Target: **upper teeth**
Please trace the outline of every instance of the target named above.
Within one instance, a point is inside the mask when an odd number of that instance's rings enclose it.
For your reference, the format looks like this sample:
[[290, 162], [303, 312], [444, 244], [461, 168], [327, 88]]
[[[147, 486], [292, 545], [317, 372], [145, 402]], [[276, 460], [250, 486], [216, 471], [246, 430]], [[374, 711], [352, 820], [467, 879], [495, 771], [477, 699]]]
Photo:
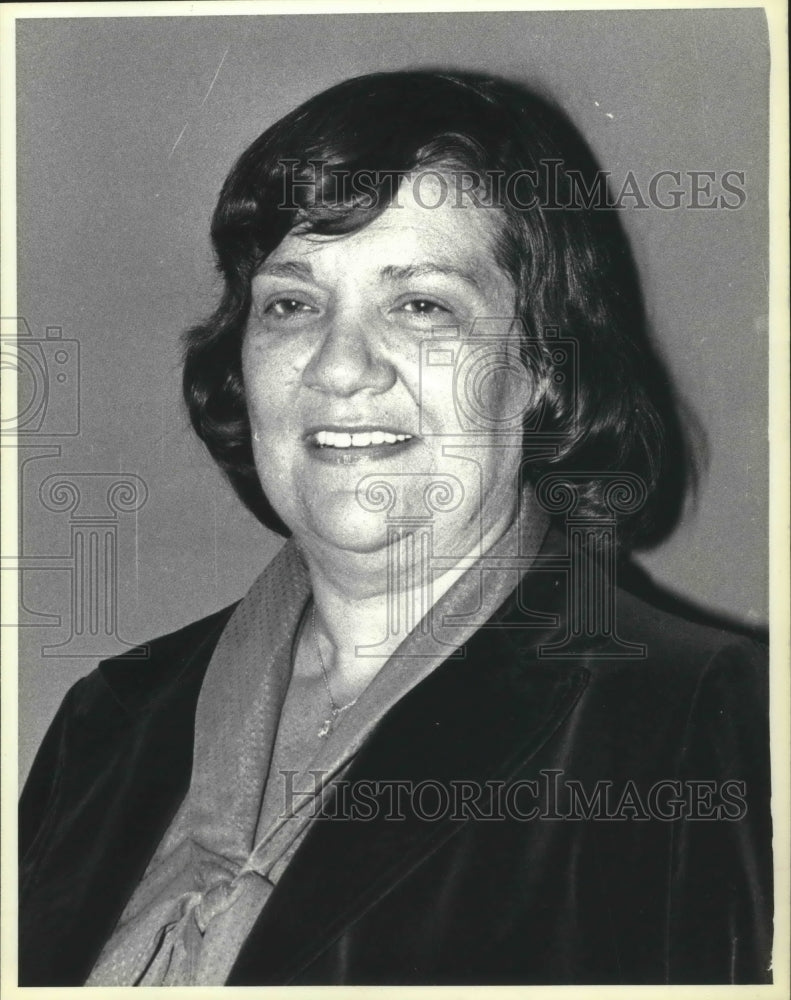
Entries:
[[316, 443], [320, 446], [340, 448], [359, 447], [365, 447], [373, 445], [392, 444], [409, 440], [412, 435], [380, 431], [353, 433], [338, 432], [323, 430], [317, 432], [314, 436]]

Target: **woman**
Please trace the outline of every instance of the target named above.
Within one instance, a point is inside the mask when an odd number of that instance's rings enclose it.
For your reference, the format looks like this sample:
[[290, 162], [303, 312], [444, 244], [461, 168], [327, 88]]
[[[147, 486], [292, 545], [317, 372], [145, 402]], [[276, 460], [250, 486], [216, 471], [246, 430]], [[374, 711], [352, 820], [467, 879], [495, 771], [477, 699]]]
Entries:
[[211, 230], [225, 291], [214, 316], [187, 336], [185, 391], [194, 427], [251, 511], [290, 539], [239, 604], [152, 643], [146, 665], [110, 659], [72, 688], [41, 747], [22, 801], [21, 983], [33, 985], [764, 982], [770, 977], [771, 881], [764, 654], [749, 640], [675, 618], [615, 587], [615, 552], [666, 533], [681, 509], [683, 448], [665, 379], [649, 346], [628, 248], [613, 213], [578, 206], [575, 192], [596, 182], [596, 165], [570, 125], [548, 103], [511, 84], [458, 75], [396, 72], [351, 80], [312, 99], [265, 132], [239, 159], [222, 190]]

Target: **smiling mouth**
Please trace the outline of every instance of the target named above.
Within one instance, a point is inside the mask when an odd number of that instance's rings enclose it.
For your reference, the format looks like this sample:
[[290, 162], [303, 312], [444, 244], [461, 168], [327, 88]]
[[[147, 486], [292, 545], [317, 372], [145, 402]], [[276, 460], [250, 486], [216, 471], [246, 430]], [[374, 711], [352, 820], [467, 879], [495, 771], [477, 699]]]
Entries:
[[355, 430], [342, 431], [326, 429], [319, 429], [307, 435], [306, 440], [315, 447], [322, 449], [333, 449], [337, 450], [360, 449], [385, 446], [392, 447], [406, 442], [412, 439], [412, 435], [403, 432], [377, 429], [361, 431]]

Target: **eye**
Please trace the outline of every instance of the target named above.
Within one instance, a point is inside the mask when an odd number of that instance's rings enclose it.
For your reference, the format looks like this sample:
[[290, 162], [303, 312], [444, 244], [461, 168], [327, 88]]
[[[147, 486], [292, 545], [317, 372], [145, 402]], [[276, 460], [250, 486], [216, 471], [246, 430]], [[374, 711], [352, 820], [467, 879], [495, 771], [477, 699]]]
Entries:
[[263, 314], [276, 319], [285, 320], [316, 312], [315, 308], [309, 304], [299, 299], [288, 297], [274, 299], [264, 307]]
[[403, 303], [399, 308], [403, 311], [410, 314], [420, 316], [431, 316], [442, 313], [448, 313], [449, 311], [445, 306], [431, 299], [421, 298], [414, 298]]

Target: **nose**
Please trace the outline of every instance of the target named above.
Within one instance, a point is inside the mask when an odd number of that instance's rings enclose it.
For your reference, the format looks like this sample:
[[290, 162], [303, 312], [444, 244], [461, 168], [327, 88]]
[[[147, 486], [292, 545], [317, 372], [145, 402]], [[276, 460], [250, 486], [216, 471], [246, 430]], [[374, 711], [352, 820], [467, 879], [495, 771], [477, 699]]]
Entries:
[[338, 316], [325, 330], [302, 374], [303, 384], [318, 391], [342, 397], [347, 397], [366, 390], [373, 394], [383, 393], [393, 386], [396, 378], [395, 369], [382, 352], [376, 330], [352, 319]]

